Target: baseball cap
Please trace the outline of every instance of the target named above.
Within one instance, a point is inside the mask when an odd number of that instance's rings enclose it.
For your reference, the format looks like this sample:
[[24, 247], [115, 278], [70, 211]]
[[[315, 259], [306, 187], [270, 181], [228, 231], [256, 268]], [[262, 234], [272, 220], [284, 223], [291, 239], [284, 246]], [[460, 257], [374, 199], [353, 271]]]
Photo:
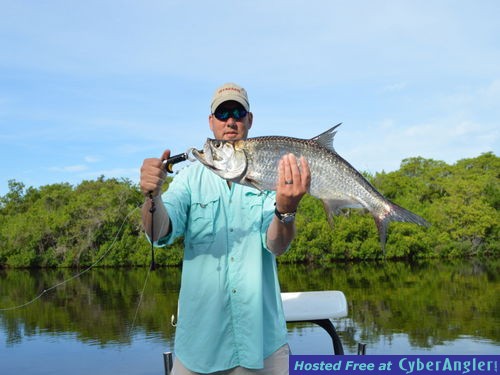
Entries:
[[211, 108], [211, 113], [214, 113], [218, 106], [222, 103], [228, 101], [235, 101], [239, 103], [244, 107], [246, 111], [250, 110], [249, 102], [246, 90], [242, 87], [234, 83], [227, 83], [217, 88], [212, 99]]

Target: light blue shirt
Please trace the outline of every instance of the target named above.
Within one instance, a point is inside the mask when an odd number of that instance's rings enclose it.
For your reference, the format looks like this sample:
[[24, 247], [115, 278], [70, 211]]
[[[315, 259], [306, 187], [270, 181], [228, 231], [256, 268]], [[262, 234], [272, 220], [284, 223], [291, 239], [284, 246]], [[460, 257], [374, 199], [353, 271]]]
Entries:
[[287, 342], [287, 332], [280, 294], [275, 257], [266, 247], [267, 230], [274, 214], [275, 193], [261, 191], [234, 183], [229, 189], [227, 182], [200, 164], [196, 163], [180, 171], [163, 197], [172, 225], [171, 233], [157, 242], [160, 246], [170, 244], [179, 236], [184, 236], [185, 247], [175, 342], [175, 354], [185, 367], [196, 372], [206, 373], [224, 370], [238, 366], [254, 369], [263, 368], [263, 360]]

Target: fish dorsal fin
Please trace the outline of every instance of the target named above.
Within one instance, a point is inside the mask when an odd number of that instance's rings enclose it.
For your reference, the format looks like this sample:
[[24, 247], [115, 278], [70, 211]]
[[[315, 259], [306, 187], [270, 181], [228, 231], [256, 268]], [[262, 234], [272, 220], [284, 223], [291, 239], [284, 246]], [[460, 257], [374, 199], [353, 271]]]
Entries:
[[311, 140], [316, 142], [327, 149], [331, 151], [335, 152], [334, 146], [333, 145], [334, 137], [336, 133], [335, 129], [341, 125], [343, 123], [339, 123], [328, 130], [324, 132], [319, 135], [312, 138]]

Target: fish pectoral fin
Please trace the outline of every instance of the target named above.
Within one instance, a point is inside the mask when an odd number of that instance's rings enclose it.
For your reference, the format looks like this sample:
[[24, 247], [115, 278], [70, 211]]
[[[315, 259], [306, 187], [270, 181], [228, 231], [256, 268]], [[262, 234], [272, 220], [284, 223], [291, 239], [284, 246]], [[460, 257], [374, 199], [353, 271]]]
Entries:
[[330, 225], [333, 229], [334, 225], [333, 219], [335, 215], [339, 215], [342, 209], [347, 208], [355, 208], [357, 209], [364, 208], [360, 203], [352, 200], [346, 199], [323, 199], [322, 202]]
[[337, 214], [336, 210], [332, 209], [332, 208], [330, 204], [331, 201], [322, 200], [323, 205], [325, 212], [327, 216], [328, 222], [332, 229], [334, 228], [334, 223], [333, 219], [336, 214]]
[[335, 152], [335, 150], [333, 144], [334, 138], [336, 133], [338, 133], [334, 130], [342, 124], [340, 123], [327, 130], [319, 135], [312, 138], [311, 140], [319, 144], [329, 150]]
[[390, 216], [380, 217], [375, 216], [377, 215], [373, 215], [374, 219], [379, 235], [379, 239], [382, 251], [385, 257], [385, 246], [387, 239], [387, 231], [388, 225], [391, 220]]

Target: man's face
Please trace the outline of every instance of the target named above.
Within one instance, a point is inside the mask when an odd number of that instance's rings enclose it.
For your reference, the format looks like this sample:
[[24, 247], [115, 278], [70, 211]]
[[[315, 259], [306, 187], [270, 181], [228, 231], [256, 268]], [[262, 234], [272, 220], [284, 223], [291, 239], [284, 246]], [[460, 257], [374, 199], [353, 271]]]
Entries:
[[234, 140], [245, 139], [247, 138], [248, 132], [252, 125], [253, 116], [251, 112], [245, 113], [246, 112], [241, 104], [235, 101], [227, 101], [220, 104], [217, 108], [214, 113], [209, 116], [209, 123], [215, 139], [224, 140]]

